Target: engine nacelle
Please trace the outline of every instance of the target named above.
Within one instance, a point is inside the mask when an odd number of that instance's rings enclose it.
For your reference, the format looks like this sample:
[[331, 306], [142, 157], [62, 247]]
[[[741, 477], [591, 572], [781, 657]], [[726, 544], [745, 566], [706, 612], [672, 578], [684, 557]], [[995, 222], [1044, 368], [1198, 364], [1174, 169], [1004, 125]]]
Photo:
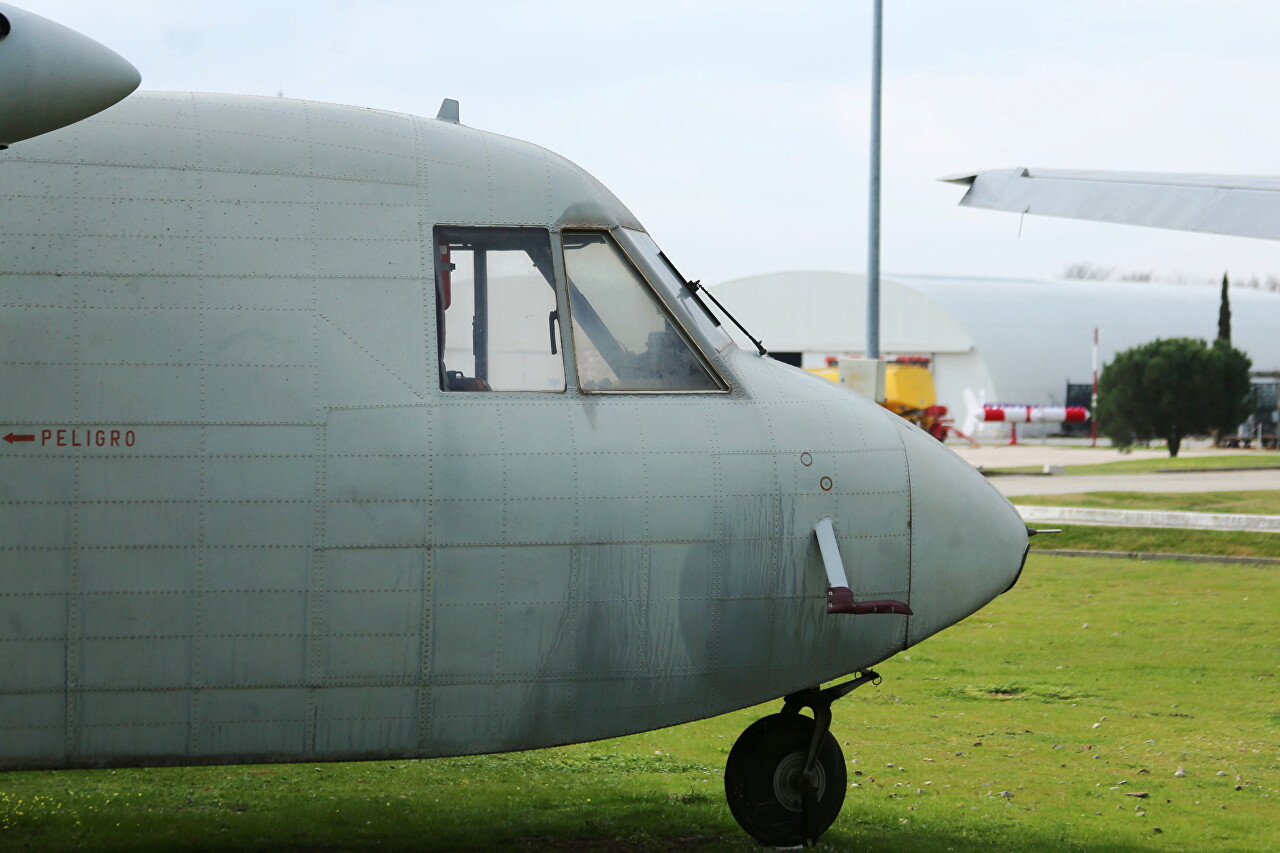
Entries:
[[123, 99], [137, 88], [141, 81], [138, 70], [115, 52], [67, 27], [4, 3], [0, 3], [0, 107], [0, 148], [71, 124], [98, 113]]

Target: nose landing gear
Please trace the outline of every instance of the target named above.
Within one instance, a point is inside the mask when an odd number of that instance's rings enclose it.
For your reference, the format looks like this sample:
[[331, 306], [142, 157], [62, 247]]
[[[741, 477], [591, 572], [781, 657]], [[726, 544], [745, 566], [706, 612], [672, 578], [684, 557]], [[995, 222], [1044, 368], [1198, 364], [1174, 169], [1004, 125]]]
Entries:
[[[879, 681], [879, 675], [869, 670], [850, 681], [824, 690], [813, 688], [786, 696], [782, 711], [762, 718], [747, 728], [732, 747], [725, 769], [726, 796], [733, 816], [747, 833], [768, 846], [795, 846], [815, 841], [830, 827], [839, 813], [846, 794], [847, 774], [841, 749], [829, 730], [832, 703], [868, 681]], [[801, 707], [812, 708], [813, 718], [799, 714]]]

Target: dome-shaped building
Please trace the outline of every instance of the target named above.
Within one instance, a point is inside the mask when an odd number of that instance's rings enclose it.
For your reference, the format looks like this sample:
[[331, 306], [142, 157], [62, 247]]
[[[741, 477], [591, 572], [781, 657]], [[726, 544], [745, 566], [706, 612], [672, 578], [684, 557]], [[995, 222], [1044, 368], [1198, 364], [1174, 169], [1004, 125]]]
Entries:
[[[1067, 385], [1092, 383], [1093, 329], [1098, 328], [1100, 368], [1119, 351], [1160, 338], [1189, 337], [1211, 340], [1216, 336], [1220, 294], [1216, 287], [1108, 281], [1045, 281], [901, 275], [881, 279], [881, 351], [884, 356], [929, 356], [939, 399], [962, 424], [976, 403], [1068, 405]], [[866, 277], [841, 272], [793, 271], [746, 277], [713, 286], [716, 297], [777, 357], [805, 367], [825, 366], [827, 356], [862, 356], [866, 345]], [[1280, 374], [1280, 294], [1233, 287], [1230, 291], [1233, 343], [1252, 357], [1254, 374]]]

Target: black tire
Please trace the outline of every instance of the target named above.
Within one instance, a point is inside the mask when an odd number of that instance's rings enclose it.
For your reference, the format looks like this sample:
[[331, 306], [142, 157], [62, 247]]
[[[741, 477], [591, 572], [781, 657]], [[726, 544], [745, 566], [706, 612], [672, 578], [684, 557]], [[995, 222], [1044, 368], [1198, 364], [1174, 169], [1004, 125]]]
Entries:
[[847, 776], [842, 753], [835, 738], [828, 731], [820, 741], [815, 768], [817, 789], [806, 804], [801, 778], [815, 724], [812, 718], [798, 714], [774, 714], [758, 720], [744, 731], [730, 752], [725, 769], [726, 796], [732, 814], [745, 831], [763, 844], [771, 846], [794, 846], [817, 840], [831, 825], [839, 814], [846, 794]]

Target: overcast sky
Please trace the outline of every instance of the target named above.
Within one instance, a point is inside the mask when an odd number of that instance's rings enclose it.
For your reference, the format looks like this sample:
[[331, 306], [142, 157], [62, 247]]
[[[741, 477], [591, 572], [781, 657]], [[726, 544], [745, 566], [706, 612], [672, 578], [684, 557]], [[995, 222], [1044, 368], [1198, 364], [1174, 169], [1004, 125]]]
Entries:
[[[864, 270], [866, 261], [871, 0], [702, 0], [629, 3], [365, 0], [359, 3], [286, 0], [175, 2], [171, 0], [19, 0], [15, 4], [70, 26], [114, 48], [141, 69], [144, 89], [217, 91], [326, 100], [433, 116], [445, 96], [460, 99], [463, 124], [536, 142], [573, 160], [601, 179], [628, 205], [686, 275], [709, 282], [786, 269]], [[1018, 216], [956, 207], [962, 189], [936, 182], [937, 177], [966, 170], [1017, 166], [1280, 175], [1280, 3], [1249, 0], [1076, 0], [1052, 3], [1005, 0], [885, 0], [883, 267], [888, 272], [1052, 278], [1073, 262], [1194, 277], [1280, 275], [1280, 243], [1041, 218]]]

